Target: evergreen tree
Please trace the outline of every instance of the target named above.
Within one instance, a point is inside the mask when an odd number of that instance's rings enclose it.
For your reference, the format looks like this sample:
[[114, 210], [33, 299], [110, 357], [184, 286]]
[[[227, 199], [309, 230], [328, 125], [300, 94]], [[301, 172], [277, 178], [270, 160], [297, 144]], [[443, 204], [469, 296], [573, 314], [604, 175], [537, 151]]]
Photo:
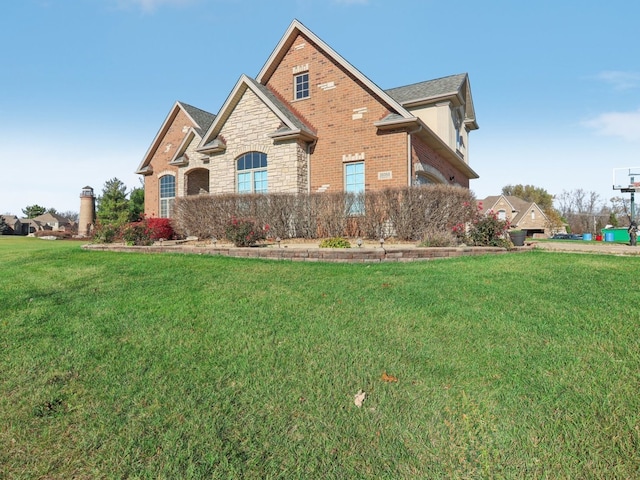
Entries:
[[36, 204], [25, 207], [22, 211], [26, 218], [30, 218], [28, 219], [34, 218], [45, 213], [46, 213], [47, 209], [44, 207], [43, 207]]
[[135, 188], [130, 192], [129, 199], [129, 221], [139, 221], [143, 215], [144, 209], [144, 188]]
[[96, 216], [98, 221], [104, 225], [111, 225], [118, 226], [127, 222], [129, 218], [129, 202], [127, 197], [125, 184], [117, 178], [113, 178], [105, 183], [103, 188], [102, 195], [97, 197], [97, 201]]
[[8, 224], [5, 221], [4, 217], [2, 216], [0, 216], [0, 235], [4, 235], [9, 233], [10, 228]]

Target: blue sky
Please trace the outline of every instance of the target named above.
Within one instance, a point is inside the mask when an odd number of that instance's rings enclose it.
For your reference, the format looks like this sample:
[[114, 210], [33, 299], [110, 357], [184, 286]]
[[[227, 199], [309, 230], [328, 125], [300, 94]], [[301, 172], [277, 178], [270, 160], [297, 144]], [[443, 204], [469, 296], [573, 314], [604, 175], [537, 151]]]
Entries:
[[21, 215], [24, 206], [37, 204], [63, 211], [79, 211], [79, 192], [87, 184], [100, 194], [106, 181], [116, 176], [131, 188], [141, 185], [134, 172], [176, 99], [216, 114], [242, 73], [255, 77], [293, 19], [297, 18], [375, 83], [385, 89], [464, 72], [469, 74], [479, 130], [472, 132], [469, 144], [470, 165], [481, 177], [470, 184], [478, 199], [497, 193], [507, 184], [532, 184], [554, 194], [579, 188], [598, 193], [604, 202], [618, 193], [612, 190], [612, 168], [640, 166], [640, 28], [640, 3], [633, 0], [539, 0], [534, 2], [458, 0], [186, 0], [12, 0], [3, 5], [0, 21], [0, 168], [0, 212]]

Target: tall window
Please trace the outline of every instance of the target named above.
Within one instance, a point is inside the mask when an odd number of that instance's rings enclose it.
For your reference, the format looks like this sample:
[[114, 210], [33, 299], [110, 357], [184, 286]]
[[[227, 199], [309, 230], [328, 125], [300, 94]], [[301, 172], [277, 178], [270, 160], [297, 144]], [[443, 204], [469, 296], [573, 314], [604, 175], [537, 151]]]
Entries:
[[237, 159], [237, 193], [267, 193], [268, 188], [267, 171], [267, 155], [260, 152], [250, 152], [243, 155]]
[[295, 97], [296, 100], [307, 98], [310, 96], [309, 85], [309, 73], [307, 72], [302, 74], [297, 75], [294, 77]]
[[364, 214], [364, 195], [365, 187], [364, 162], [357, 162], [355, 163], [349, 163], [344, 165], [345, 181], [345, 192], [353, 195], [350, 195], [352, 202], [347, 212], [351, 215], [359, 215]]
[[172, 214], [173, 206], [175, 198], [175, 177], [171, 175], [166, 175], [160, 178], [160, 218], [170, 218]]

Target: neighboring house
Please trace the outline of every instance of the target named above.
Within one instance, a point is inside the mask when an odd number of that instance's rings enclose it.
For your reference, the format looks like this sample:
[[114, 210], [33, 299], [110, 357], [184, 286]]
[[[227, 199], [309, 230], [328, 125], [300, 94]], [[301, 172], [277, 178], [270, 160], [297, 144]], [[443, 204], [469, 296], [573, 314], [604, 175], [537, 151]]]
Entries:
[[47, 212], [41, 215], [37, 216], [32, 219], [36, 222], [41, 225], [41, 230], [65, 231], [69, 231], [74, 227], [75, 223], [66, 218], [59, 215]]
[[170, 218], [174, 198], [189, 195], [227, 193], [303, 193], [345, 191], [357, 193], [387, 188], [436, 183], [469, 187], [469, 180], [479, 177], [470, 166], [468, 152], [469, 132], [478, 128], [467, 73], [385, 90], [381, 89], [302, 24], [294, 20], [255, 79], [242, 74], [216, 116], [178, 101], [170, 111], [135, 173], [145, 176], [145, 215]]
[[535, 234], [551, 235], [549, 222], [547, 217], [540, 207], [534, 202], [529, 202], [514, 196], [497, 195], [499, 196], [490, 196], [478, 201], [481, 212], [486, 214], [493, 211], [500, 219], [509, 221], [512, 229], [516, 229], [525, 231], [527, 236], [531, 237]]
[[32, 218], [23, 218], [19, 220], [20, 224], [20, 230], [19, 234], [24, 235], [29, 235], [39, 231], [72, 231], [77, 227], [76, 223], [66, 218], [56, 214], [48, 213], [48, 212]]
[[20, 221], [17, 216], [11, 215], [2, 215], [2, 218], [9, 229], [5, 234], [8, 235], [20, 235], [22, 231], [22, 225]]

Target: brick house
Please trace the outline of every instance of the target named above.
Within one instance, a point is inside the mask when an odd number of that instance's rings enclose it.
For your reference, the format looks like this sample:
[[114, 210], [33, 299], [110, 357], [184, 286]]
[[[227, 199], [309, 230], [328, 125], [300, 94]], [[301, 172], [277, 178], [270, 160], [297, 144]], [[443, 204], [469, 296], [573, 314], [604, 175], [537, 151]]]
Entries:
[[534, 202], [526, 201], [518, 197], [512, 196], [499, 195], [497, 196], [490, 196], [478, 201], [479, 209], [482, 213], [494, 212], [501, 220], [509, 220], [512, 229], [516, 229], [525, 231], [527, 237], [532, 237], [536, 234], [550, 235], [552, 233], [548, 218], [540, 207]]
[[469, 180], [479, 177], [469, 165], [468, 144], [469, 133], [477, 127], [468, 74], [460, 74], [387, 90], [381, 89], [302, 24], [294, 19], [255, 79], [242, 75], [216, 115], [179, 102], [174, 105], [136, 171], [145, 178], [145, 214], [170, 218], [173, 199], [187, 195], [226, 193], [303, 193], [341, 191], [359, 192], [432, 183], [452, 184], [469, 188]]

